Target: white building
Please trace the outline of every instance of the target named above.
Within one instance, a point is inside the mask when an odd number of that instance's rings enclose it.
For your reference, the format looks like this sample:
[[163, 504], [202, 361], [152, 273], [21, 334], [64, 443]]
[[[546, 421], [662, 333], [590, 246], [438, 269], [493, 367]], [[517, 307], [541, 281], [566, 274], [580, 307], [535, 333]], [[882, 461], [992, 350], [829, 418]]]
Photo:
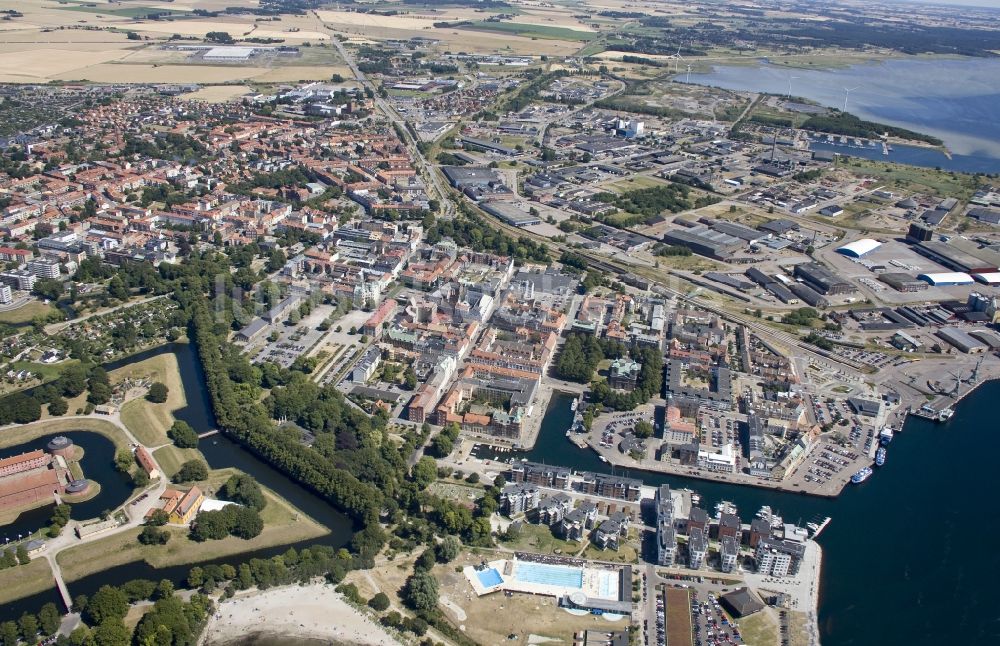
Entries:
[[4, 305], [9, 304], [13, 302], [12, 290], [9, 285], [4, 284], [0, 286], [0, 304]]
[[60, 275], [60, 269], [59, 262], [53, 259], [44, 257], [31, 260], [27, 264], [27, 270], [38, 278], [47, 279], [57, 279]]
[[701, 568], [704, 563], [705, 558], [708, 548], [708, 542], [703, 533], [699, 532], [694, 532], [689, 535], [688, 544], [688, 556], [689, 554], [688, 564], [689, 568], [697, 570]]
[[779, 577], [784, 577], [797, 572], [805, 549], [805, 544], [786, 540], [761, 539], [756, 550], [755, 557], [758, 573]]
[[352, 372], [352, 380], [356, 383], [364, 384], [373, 376], [381, 361], [381, 351], [376, 347], [371, 347], [366, 352], [361, 359], [355, 366]]
[[731, 572], [735, 569], [738, 559], [739, 548], [734, 537], [730, 536], [723, 536], [720, 542], [720, 568], [722, 572]]

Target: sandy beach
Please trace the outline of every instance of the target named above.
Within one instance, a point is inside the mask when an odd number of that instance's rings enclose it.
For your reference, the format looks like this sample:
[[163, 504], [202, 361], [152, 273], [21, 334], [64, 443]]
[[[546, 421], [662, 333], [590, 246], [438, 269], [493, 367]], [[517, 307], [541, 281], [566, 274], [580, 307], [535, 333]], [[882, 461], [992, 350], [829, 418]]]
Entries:
[[324, 640], [341, 644], [355, 644], [369, 646], [396, 646], [399, 642], [380, 626], [350, 606], [330, 585], [315, 584], [306, 586], [289, 586], [242, 594], [219, 604], [216, 614], [210, 620], [199, 643], [203, 646], [221, 646], [238, 642], [258, 634], [270, 637], [302, 638]]

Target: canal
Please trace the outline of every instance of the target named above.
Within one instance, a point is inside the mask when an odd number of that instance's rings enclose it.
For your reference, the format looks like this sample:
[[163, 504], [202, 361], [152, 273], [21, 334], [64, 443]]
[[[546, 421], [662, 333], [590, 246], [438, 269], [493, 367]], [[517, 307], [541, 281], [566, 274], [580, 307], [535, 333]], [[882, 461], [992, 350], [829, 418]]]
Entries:
[[[668, 484], [675, 488], [690, 488], [702, 494], [702, 506], [714, 514], [714, 504], [724, 499], [735, 503], [746, 523], [765, 504], [789, 522], [804, 523], [819, 517], [833, 517], [819, 540], [824, 552], [819, 615], [823, 645], [879, 646], [894, 644], [929, 646], [945, 643], [995, 643], [1000, 631], [1000, 614], [992, 600], [993, 584], [1000, 573], [1000, 555], [990, 537], [1000, 528], [994, 475], [1000, 442], [993, 406], [1000, 397], [1000, 381], [986, 383], [961, 402], [949, 423], [937, 424], [911, 416], [890, 446], [887, 464], [863, 485], [849, 486], [838, 499], [830, 499], [615, 468], [614, 473], [642, 479], [648, 485]], [[531, 451], [492, 455], [481, 453], [482, 457], [525, 459], [581, 470], [610, 473], [611, 466], [600, 461], [592, 450], [578, 448], [564, 436], [572, 420], [570, 395], [556, 395], [548, 407], [538, 442]]]
[[[205, 562], [156, 569], [145, 562], [125, 564], [67, 583], [71, 594], [93, 594], [101, 585], [123, 583], [133, 579], [144, 578], [153, 580], [168, 579], [176, 583], [183, 582], [192, 566], [213, 563], [239, 564], [254, 558], [266, 558], [285, 552], [289, 548], [320, 544], [339, 547], [347, 544], [353, 535], [352, 522], [323, 499], [289, 479], [232, 441], [219, 434], [200, 440], [199, 448], [211, 469], [235, 468], [251, 475], [261, 484], [274, 491], [300, 510], [330, 530], [329, 534], [297, 543], [272, 547]], [[113, 464], [114, 448], [112, 443], [101, 435], [85, 431], [63, 433], [85, 448], [84, 474], [102, 483], [102, 493], [93, 500], [73, 506], [73, 518], [80, 519], [99, 516], [100, 512], [123, 503], [132, 489], [125, 477], [116, 471]], [[174, 414], [176, 418], [188, 422], [199, 434], [214, 428], [214, 420], [200, 363], [192, 346], [183, 342], [161, 346], [104, 366], [109, 371], [165, 353], [176, 354], [187, 404]], [[0, 605], [0, 618], [17, 618], [24, 612], [34, 612], [46, 602], [53, 601], [62, 606], [54, 590]], [[16, 524], [35, 529], [46, 524], [53, 508], [47, 507], [20, 516]], [[5, 449], [1, 455], [16, 454], [46, 443], [47, 438]], [[0, 529], [0, 533], [11, 531], [8, 526]], [[113, 483], [106, 493], [105, 482]]]

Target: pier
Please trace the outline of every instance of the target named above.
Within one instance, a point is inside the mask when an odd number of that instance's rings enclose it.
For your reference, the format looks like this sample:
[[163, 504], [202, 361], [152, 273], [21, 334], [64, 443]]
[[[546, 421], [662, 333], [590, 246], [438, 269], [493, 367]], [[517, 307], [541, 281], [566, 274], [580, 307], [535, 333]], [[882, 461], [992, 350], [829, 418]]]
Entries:
[[219, 434], [220, 431], [217, 429], [214, 429], [207, 431], [198, 435], [198, 439], [202, 439]]

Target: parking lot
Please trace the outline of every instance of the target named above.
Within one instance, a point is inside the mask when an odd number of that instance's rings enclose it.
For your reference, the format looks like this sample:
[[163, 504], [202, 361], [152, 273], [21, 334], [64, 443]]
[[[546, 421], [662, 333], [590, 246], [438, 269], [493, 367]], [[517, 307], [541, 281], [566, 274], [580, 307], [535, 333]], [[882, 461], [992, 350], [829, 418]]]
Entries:
[[743, 644], [742, 639], [738, 629], [731, 623], [729, 617], [722, 609], [715, 594], [710, 592], [703, 596], [698, 595], [697, 591], [691, 591], [691, 609], [692, 621], [694, 628], [694, 643], [698, 646], [718, 646], [724, 644]]

